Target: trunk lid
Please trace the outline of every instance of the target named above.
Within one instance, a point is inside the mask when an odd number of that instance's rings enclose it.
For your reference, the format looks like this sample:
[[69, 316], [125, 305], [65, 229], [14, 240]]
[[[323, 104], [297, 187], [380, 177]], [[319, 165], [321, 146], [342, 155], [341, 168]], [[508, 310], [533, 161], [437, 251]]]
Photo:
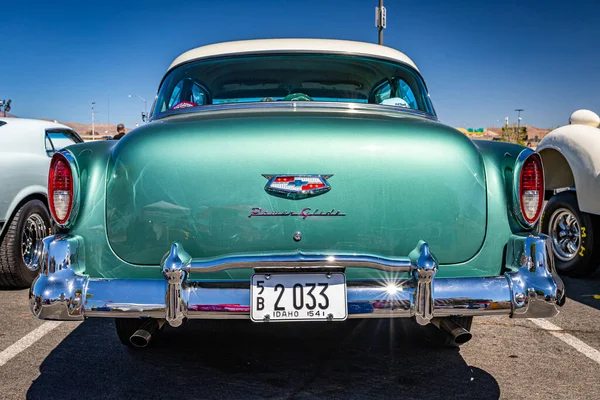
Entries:
[[[441, 263], [458, 263], [471, 258], [482, 245], [486, 230], [486, 187], [482, 160], [473, 143], [459, 132], [436, 122], [410, 116], [399, 118], [375, 116], [348, 117], [296, 113], [264, 116], [239, 115], [207, 119], [199, 116], [178, 117], [154, 122], [127, 135], [115, 147], [109, 164], [106, 202], [108, 239], [117, 256], [133, 264], [154, 265], [159, 263], [174, 241], [179, 241], [193, 257], [210, 258], [236, 254], [261, 254], [307, 252], [406, 256], [421, 239], [428, 242]], [[266, 179], [263, 175], [334, 174], [327, 180], [332, 190], [320, 195], [296, 200], [271, 195], [265, 191]], [[301, 215], [251, 216], [253, 209], [262, 213], [296, 213]], [[329, 212], [345, 215], [302, 216], [303, 209], [307, 214]], [[301, 241], [293, 240], [296, 232], [302, 233]]]

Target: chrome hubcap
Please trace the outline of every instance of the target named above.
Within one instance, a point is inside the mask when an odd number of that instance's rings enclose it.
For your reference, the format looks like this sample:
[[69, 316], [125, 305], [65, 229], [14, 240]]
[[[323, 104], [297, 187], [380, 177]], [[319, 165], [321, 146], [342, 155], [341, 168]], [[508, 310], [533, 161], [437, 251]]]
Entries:
[[39, 267], [43, 244], [42, 239], [44, 238], [46, 231], [46, 226], [44, 221], [40, 215], [34, 213], [28, 217], [24, 225], [22, 235], [21, 243], [22, 257], [26, 267], [32, 271], [36, 271]]
[[553, 247], [556, 257], [563, 261], [569, 261], [575, 258], [579, 251], [581, 244], [581, 236], [579, 223], [575, 215], [567, 209], [562, 208], [555, 211], [550, 218], [549, 225], [549, 232], [552, 239]]

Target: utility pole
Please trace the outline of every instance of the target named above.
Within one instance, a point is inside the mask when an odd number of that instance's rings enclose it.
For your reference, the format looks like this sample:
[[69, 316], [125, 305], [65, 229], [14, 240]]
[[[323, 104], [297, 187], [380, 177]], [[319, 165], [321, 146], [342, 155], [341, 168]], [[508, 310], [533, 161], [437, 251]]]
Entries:
[[378, 43], [379, 45], [383, 45], [383, 31], [386, 27], [386, 10], [384, 6], [383, 5], [383, 0], [379, 0], [379, 5], [376, 9], [376, 18], [375, 25], [378, 29]]
[[95, 112], [94, 110], [95, 102], [93, 102], [91, 103], [92, 111], [92, 139], [94, 142], [95, 138]]

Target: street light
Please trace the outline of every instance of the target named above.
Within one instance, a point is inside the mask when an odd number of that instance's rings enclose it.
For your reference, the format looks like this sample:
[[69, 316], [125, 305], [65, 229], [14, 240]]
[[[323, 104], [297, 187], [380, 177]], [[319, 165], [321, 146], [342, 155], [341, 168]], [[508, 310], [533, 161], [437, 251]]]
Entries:
[[379, 0], [379, 6], [375, 8], [376, 16], [375, 21], [375, 25], [378, 29], [378, 44], [383, 46], [383, 31], [386, 27], [386, 9], [383, 5], [383, 0]]
[[3, 109], [4, 117], [6, 117], [6, 113], [9, 112], [10, 113], [12, 100], [9, 99], [8, 101], [6, 100], [0, 100], [0, 109]]
[[127, 96], [130, 98], [136, 97], [138, 98], [142, 101], [144, 102], [144, 112], [142, 115], [142, 120], [145, 121], [145, 119], [147, 116], [147, 103], [146, 99], [145, 99], [138, 95], [131, 95], [131, 94]]
[[520, 113], [525, 110], [523, 109], [515, 109], [516, 112], [518, 112], [517, 127], [517, 132], [516, 139], [519, 140], [520, 134], [520, 124], [521, 120]]
[[110, 91], [108, 91], [108, 112], [107, 116], [108, 122], [107, 120], [108, 130], [110, 130]]
[[515, 109], [516, 112], [518, 112], [518, 117], [517, 126], [518, 132], [520, 128], [520, 122], [521, 120], [520, 113], [525, 110], [523, 109]]
[[96, 140], [95, 139], [95, 112], [94, 107], [96, 103], [94, 102], [91, 103], [92, 115], [92, 141]]

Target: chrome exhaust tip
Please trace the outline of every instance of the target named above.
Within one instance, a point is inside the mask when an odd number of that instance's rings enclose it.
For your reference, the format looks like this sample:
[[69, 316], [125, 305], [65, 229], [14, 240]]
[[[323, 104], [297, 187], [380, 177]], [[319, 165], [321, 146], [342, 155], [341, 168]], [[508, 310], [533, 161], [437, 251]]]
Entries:
[[458, 346], [466, 343], [472, 339], [472, 335], [470, 332], [450, 318], [446, 317], [447, 318], [434, 318], [431, 322], [439, 329], [446, 333], [451, 339], [454, 344]]
[[141, 329], [137, 331], [130, 337], [130, 341], [133, 346], [140, 348], [144, 348], [148, 346], [152, 338], [152, 337], [151, 333], [145, 330]]
[[154, 334], [161, 328], [164, 323], [164, 320], [159, 321], [153, 318], [148, 318], [142, 325], [129, 339], [130, 343], [135, 347], [139, 348], [143, 348], [147, 347], [150, 343]]

